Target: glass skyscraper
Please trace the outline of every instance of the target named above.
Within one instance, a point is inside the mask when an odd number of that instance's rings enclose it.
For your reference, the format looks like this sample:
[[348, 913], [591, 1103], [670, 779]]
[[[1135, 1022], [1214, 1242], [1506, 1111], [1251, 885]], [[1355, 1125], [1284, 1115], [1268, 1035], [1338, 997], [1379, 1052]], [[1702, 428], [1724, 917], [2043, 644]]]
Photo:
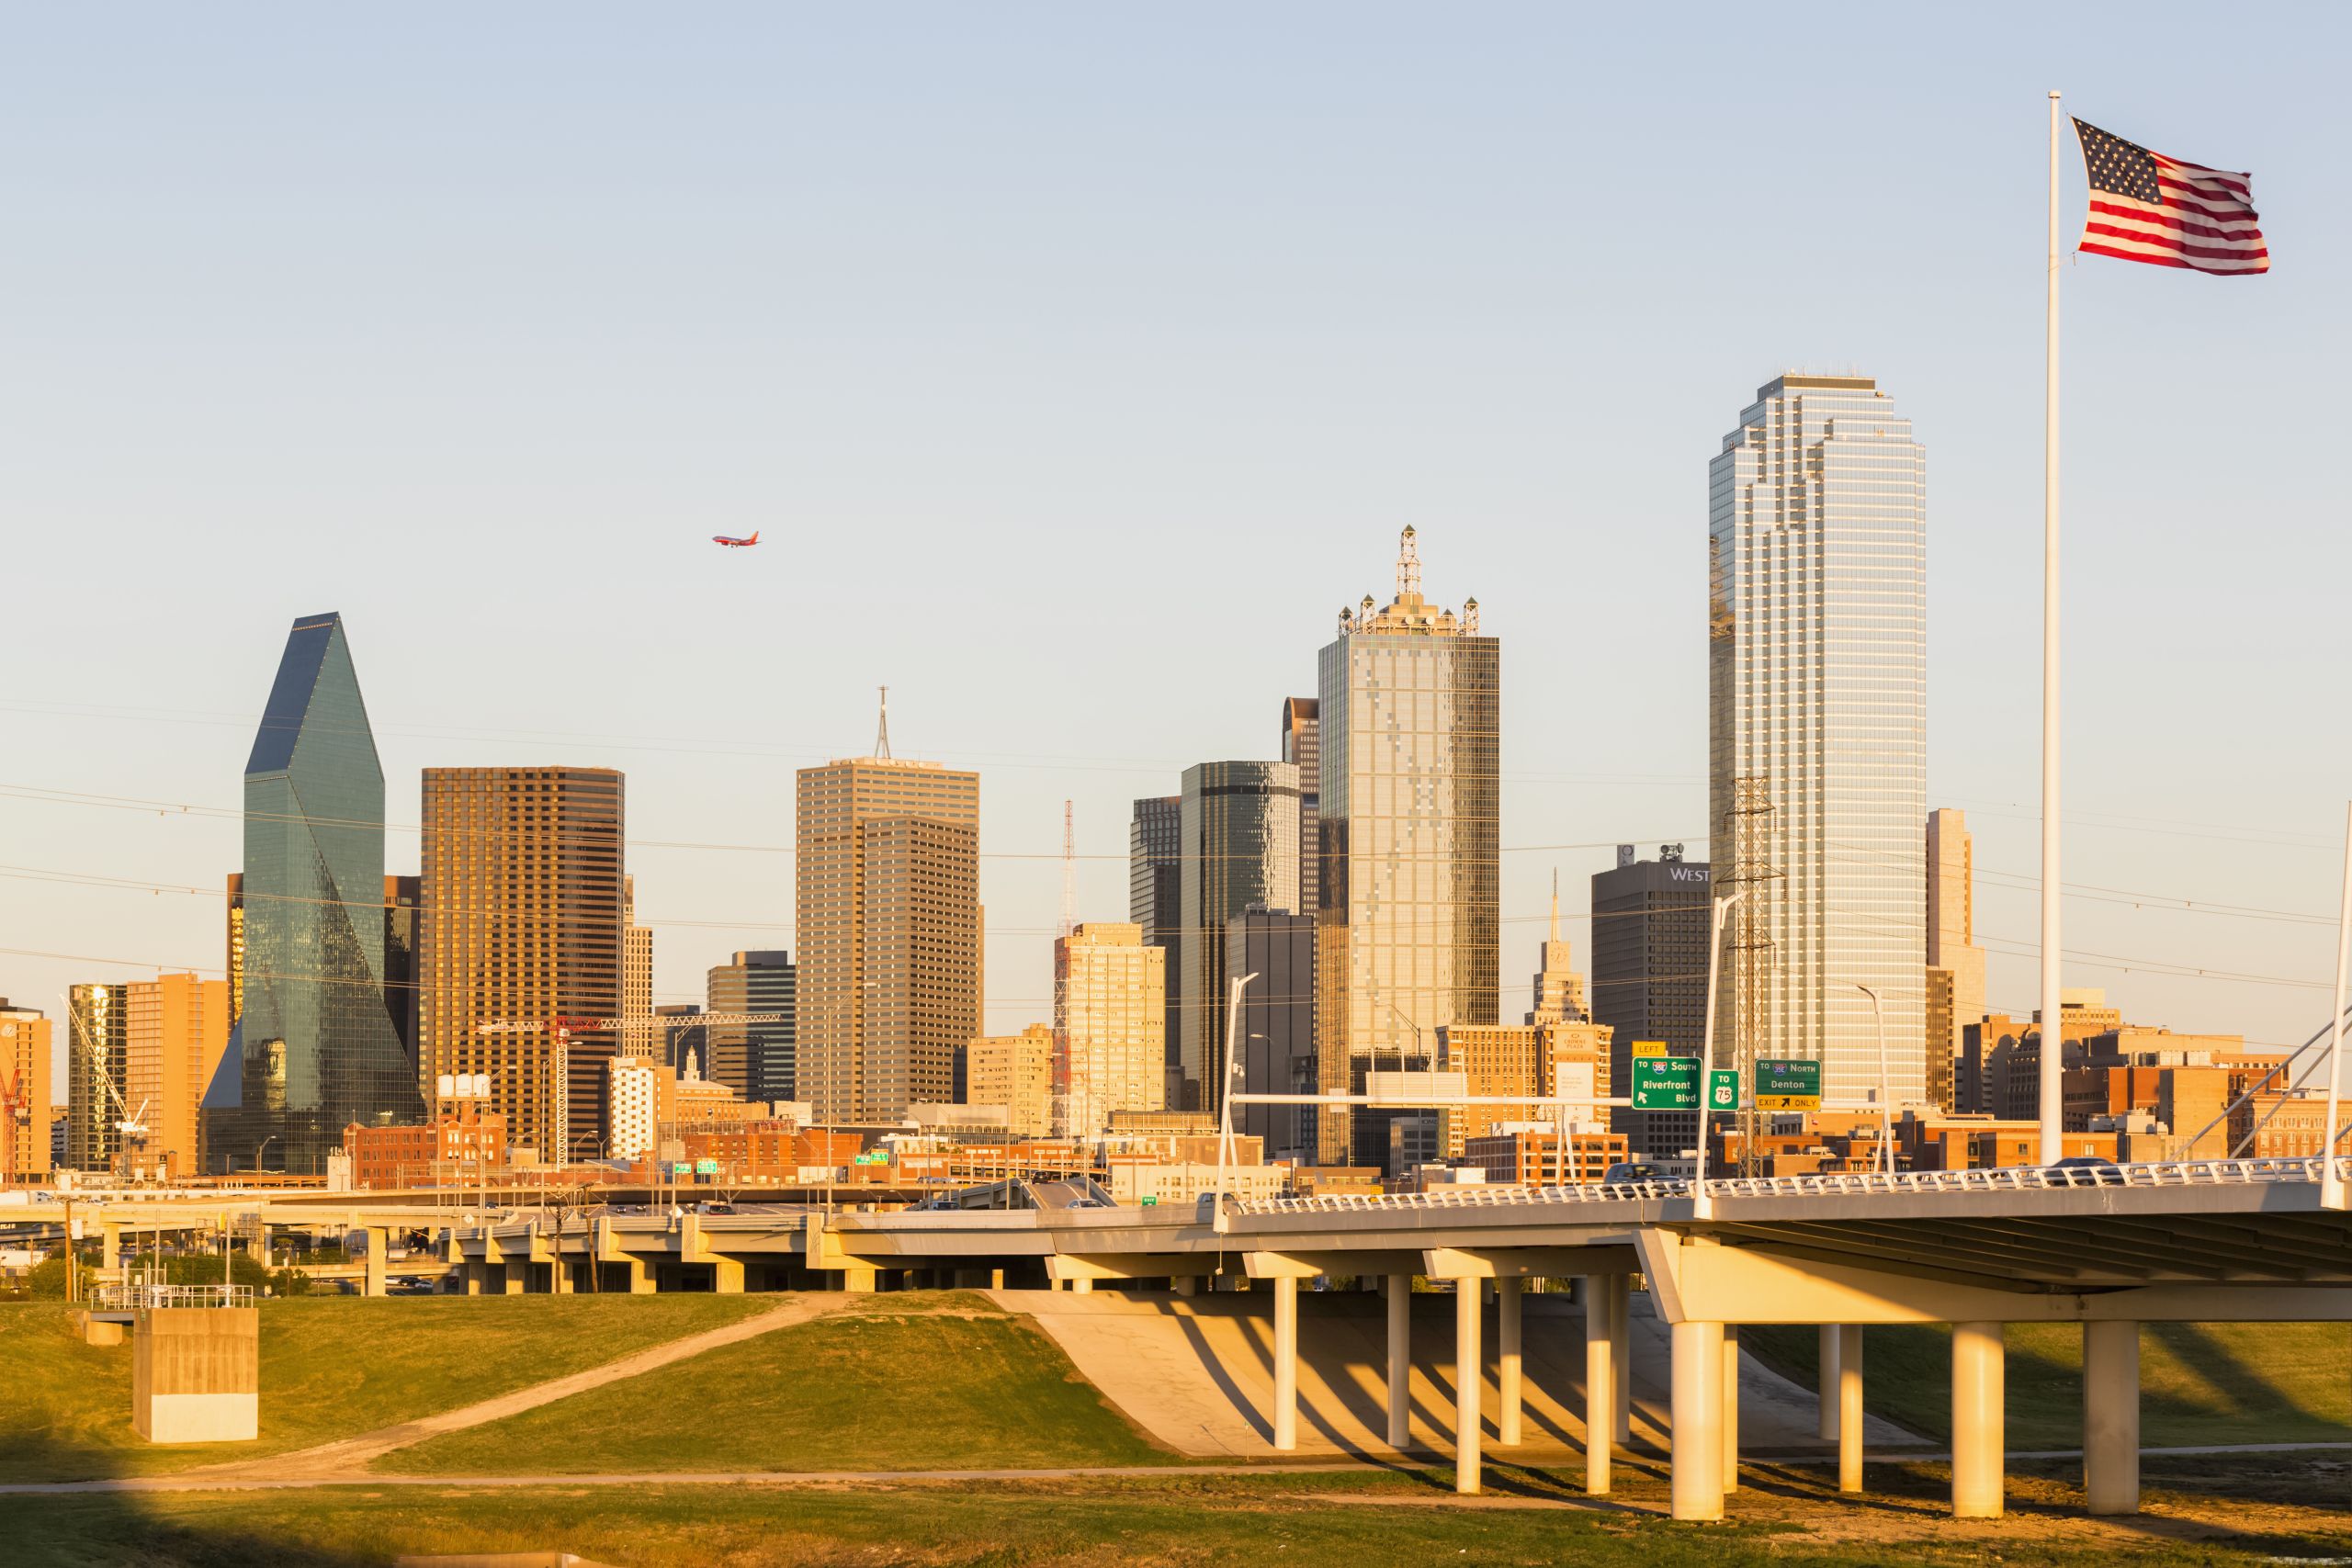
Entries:
[[300, 619], [292, 627], [244, 773], [241, 1011], [205, 1102], [207, 1164], [212, 1169], [250, 1168], [259, 1148], [265, 1167], [320, 1174], [347, 1123], [379, 1125], [413, 1122], [423, 1115], [414, 1062], [401, 1045], [387, 1001], [383, 777], [340, 616], [329, 614]]
[[1237, 760], [1197, 764], [1182, 774], [1178, 924], [1183, 935], [1180, 970], [1169, 979], [1175, 991], [1182, 1098], [1170, 1109], [1216, 1112], [1225, 1091], [1227, 967], [1225, 953], [1227, 921], [1252, 907], [1295, 913], [1299, 911], [1299, 779], [1295, 764]]
[[1728, 936], [1718, 1003], [1718, 1052], [1725, 1060], [1792, 1057], [1822, 1060], [1826, 1099], [1848, 1104], [1871, 1099], [1882, 1077], [1869, 986], [1883, 1003], [1893, 1097], [1898, 1104], [1925, 1098], [1926, 527], [1924, 453], [1892, 401], [1870, 378], [1786, 375], [1761, 388], [1710, 464], [1710, 796], [1715, 892], [1744, 891]]
[[[1322, 1092], [1360, 1092], [1369, 1068], [1432, 1065], [1440, 1027], [1498, 1022], [1499, 640], [1479, 635], [1477, 601], [1468, 600], [1458, 615], [1424, 600], [1414, 530], [1404, 529], [1395, 599], [1382, 609], [1367, 594], [1359, 609], [1340, 611], [1337, 638], [1319, 652], [1316, 1066]], [[1317, 1119], [1318, 1162], [1386, 1165], [1385, 1123], [1371, 1118], [1360, 1148], [1349, 1110], [1332, 1107]]]

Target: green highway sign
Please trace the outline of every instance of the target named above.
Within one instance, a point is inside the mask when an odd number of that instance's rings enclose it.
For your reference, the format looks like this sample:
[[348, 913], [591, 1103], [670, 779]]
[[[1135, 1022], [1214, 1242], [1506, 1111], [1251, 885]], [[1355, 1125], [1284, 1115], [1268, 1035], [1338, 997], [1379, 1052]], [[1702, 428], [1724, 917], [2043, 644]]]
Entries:
[[1757, 1109], [1774, 1111], [1818, 1111], [1822, 1105], [1822, 1066], [1819, 1061], [1797, 1059], [1758, 1059], [1755, 1065], [1755, 1089]]
[[1633, 1108], [1639, 1110], [1678, 1111], [1697, 1110], [1700, 1102], [1699, 1060], [1690, 1056], [1637, 1056], [1632, 1059], [1633, 1077], [1631, 1095]]
[[702, 1158], [695, 1161], [695, 1173], [702, 1175], [716, 1175], [719, 1170], [719, 1162], [714, 1158]]
[[1730, 1111], [1738, 1109], [1740, 1097], [1738, 1074], [1736, 1069], [1715, 1069], [1710, 1071], [1707, 1109], [1711, 1111]]

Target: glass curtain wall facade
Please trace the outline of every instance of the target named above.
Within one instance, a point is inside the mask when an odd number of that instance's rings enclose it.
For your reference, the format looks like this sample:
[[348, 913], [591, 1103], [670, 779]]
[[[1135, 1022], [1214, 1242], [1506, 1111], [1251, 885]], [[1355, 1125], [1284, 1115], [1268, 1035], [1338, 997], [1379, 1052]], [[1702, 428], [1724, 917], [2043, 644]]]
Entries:
[[742, 1081], [735, 1084], [720, 1071], [715, 1074], [753, 1102], [796, 1100], [795, 1020], [797, 998], [797, 971], [786, 949], [735, 952], [729, 964], [712, 967], [707, 975], [707, 1000], [711, 1013], [781, 1014], [777, 1021], [709, 1027], [711, 1057], [715, 1065], [738, 1060]]
[[1300, 789], [1300, 912], [1308, 913], [1317, 907], [1317, 822], [1319, 806], [1319, 724], [1317, 697], [1292, 697], [1283, 702], [1279, 757], [1298, 768]]
[[1184, 939], [1175, 1012], [1180, 1033], [1181, 1098], [1172, 1109], [1215, 1113], [1222, 1104], [1226, 1078], [1227, 981], [1225, 953], [1227, 922], [1251, 906], [1296, 913], [1299, 905], [1297, 768], [1292, 763], [1242, 761], [1200, 763], [1182, 773], [1178, 917]]
[[401, 1044], [388, 999], [384, 779], [340, 616], [331, 614], [297, 620], [292, 629], [245, 769], [240, 1012], [205, 1103], [207, 1165], [220, 1171], [261, 1147], [266, 1168], [321, 1175], [346, 1124], [385, 1125], [417, 1122], [423, 1113], [414, 1059]]
[[[1367, 594], [1359, 610], [1342, 610], [1336, 637], [1318, 659], [1319, 753], [1317, 1054], [1323, 1092], [1361, 1092], [1368, 1068], [1433, 1056], [1440, 1027], [1498, 1022], [1499, 640], [1480, 635], [1475, 598], [1457, 614], [1432, 606], [1422, 597], [1415, 532], [1408, 527], [1401, 541], [1396, 599], [1380, 609]], [[1317, 1120], [1318, 1163], [1385, 1165], [1387, 1147], [1359, 1146], [1350, 1110], [1334, 1106]]]
[[[1181, 795], [1135, 799], [1130, 828], [1130, 921], [1143, 929], [1145, 942], [1164, 951], [1166, 974], [1172, 976], [1182, 976], [1182, 936], [1179, 913], [1182, 801]], [[1171, 983], [1167, 988], [1164, 1033], [1166, 1103], [1181, 1107], [1182, 1100], [1177, 987]]]
[[1108, 1129], [1112, 1111], [1164, 1110], [1163, 1039], [1166, 978], [1164, 952], [1143, 942], [1140, 928], [1127, 923], [1082, 923], [1055, 944], [1057, 1014], [1054, 1025], [1055, 1131], [1057, 1136], [1088, 1137]]
[[1744, 889], [1724, 960], [1717, 1035], [1745, 1060], [1795, 1057], [1821, 1060], [1829, 1101], [1865, 1101], [1880, 1088], [1880, 1068], [1869, 985], [1883, 998], [1894, 1101], [1917, 1103], [1926, 1094], [1925, 1018], [1926, 520], [1924, 453], [1892, 401], [1869, 378], [1786, 375], [1761, 388], [1710, 465], [1710, 792], [1716, 892]]

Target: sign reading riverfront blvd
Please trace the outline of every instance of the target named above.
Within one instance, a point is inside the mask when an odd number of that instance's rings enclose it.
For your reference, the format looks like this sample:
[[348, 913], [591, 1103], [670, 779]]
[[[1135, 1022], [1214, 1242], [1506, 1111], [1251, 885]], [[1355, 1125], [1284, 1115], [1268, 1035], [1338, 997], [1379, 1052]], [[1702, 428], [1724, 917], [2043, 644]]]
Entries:
[[1818, 1111], [1822, 1105], [1822, 1066], [1817, 1060], [1786, 1059], [1758, 1059], [1755, 1065], [1755, 1092], [1757, 1109], [1771, 1111]]
[[[1632, 1106], [1635, 1110], [1693, 1111], [1701, 1109], [1701, 1064], [1699, 1058], [1688, 1056], [1640, 1056], [1633, 1059]], [[1707, 1110], [1726, 1111], [1737, 1109], [1739, 1101], [1738, 1076], [1735, 1070], [1718, 1069], [1706, 1073]]]

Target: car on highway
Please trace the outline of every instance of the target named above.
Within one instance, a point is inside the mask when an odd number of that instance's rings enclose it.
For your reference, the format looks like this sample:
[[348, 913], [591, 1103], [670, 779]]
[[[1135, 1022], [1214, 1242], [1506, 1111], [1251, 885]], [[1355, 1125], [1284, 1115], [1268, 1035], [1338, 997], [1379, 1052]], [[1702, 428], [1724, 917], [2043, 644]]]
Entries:
[[2046, 1175], [2062, 1184], [2072, 1185], [2121, 1184], [2125, 1179], [2120, 1166], [2115, 1160], [2100, 1156], [2083, 1155], [2064, 1157], [2043, 1168]]
[[1635, 1162], [1621, 1162], [1611, 1166], [1604, 1173], [1601, 1183], [1605, 1186], [1662, 1183], [1671, 1179], [1657, 1166]]

